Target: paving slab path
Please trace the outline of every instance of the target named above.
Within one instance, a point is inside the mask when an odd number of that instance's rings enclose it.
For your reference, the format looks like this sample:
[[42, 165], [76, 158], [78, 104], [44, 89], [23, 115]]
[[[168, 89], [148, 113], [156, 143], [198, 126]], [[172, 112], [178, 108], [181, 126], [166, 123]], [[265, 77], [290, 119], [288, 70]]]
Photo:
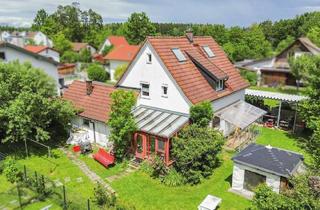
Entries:
[[60, 150], [71, 160], [73, 164], [77, 165], [80, 169], [92, 182], [101, 184], [107, 191], [113, 194], [115, 194], [116, 193], [114, 189], [99, 176], [96, 173], [89, 169], [89, 167], [82, 161], [77, 158], [72, 152], [65, 148], [62, 148], [61, 146]]
[[139, 169], [140, 165], [133, 163], [135, 162], [130, 161], [130, 162], [127, 169], [119, 173], [112, 176], [110, 176], [106, 178], [105, 178], [108, 182], [112, 182], [121, 178], [128, 175], [129, 174]]

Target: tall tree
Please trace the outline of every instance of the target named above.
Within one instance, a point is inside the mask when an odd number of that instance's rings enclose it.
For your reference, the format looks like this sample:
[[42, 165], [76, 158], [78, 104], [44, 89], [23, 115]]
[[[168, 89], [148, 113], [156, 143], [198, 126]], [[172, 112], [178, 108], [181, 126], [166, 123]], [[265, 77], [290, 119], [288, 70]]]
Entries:
[[314, 27], [312, 27], [307, 34], [307, 37], [315, 44], [319, 47], [320, 47], [320, 27], [316, 26]]
[[141, 12], [143, 13], [132, 13], [128, 20], [126, 24], [125, 33], [127, 37], [131, 43], [138, 44], [142, 42], [147, 36], [156, 34], [155, 33], [155, 27], [148, 17], [145, 12]]
[[49, 15], [48, 14], [44, 9], [40, 9], [37, 13], [35, 18], [34, 18], [32, 26], [32, 30], [39, 31], [37, 30], [41, 30], [41, 29], [46, 23], [47, 19]]
[[33, 68], [30, 64], [20, 64], [16, 61], [11, 63], [0, 63], [0, 138], [4, 142], [16, 142], [23, 141], [27, 139], [31, 139], [41, 141], [46, 141], [57, 134], [61, 134], [69, 128], [68, 124], [74, 115], [74, 111], [72, 105], [56, 97], [57, 96], [56, 85], [54, 81], [46, 74], [42, 70]]
[[53, 39], [55, 49], [56, 49], [63, 55], [66, 51], [70, 51], [72, 48], [72, 43], [65, 37], [64, 33], [60, 32], [54, 36]]

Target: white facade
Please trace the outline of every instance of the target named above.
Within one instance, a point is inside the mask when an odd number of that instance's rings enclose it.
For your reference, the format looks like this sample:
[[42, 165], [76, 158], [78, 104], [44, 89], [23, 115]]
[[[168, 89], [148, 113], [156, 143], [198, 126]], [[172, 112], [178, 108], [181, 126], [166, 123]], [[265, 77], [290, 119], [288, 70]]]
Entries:
[[38, 68], [42, 70], [48, 75], [52, 78], [53, 78], [57, 85], [57, 90], [59, 95], [60, 93], [59, 76], [58, 74], [57, 65], [40, 58], [36, 58], [36, 57], [31, 55], [28, 53], [24, 53], [16, 49], [9, 47], [0, 47], [0, 52], [4, 52], [5, 56], [5, 62], [16, 61], [17, 59], [20, 63], [29, 62], [33, 65], [31, 66]]
[[271, 187], [274, 192], [279, 193], [280, 189], [280, 176], [263, 171], [250, 167], [238, 163], [234, 163], [232, 179], [232, 189], [239, 192], [244, 192], [242, 193], [248, 194], [253, 193], [245, 189], [244, 188], [244, 182], [245, 170], [246, 170], [260, 174], [264, 176], [266, 176], [266, 185], [270, 187]]
[[[155, 52], [150, 44], [146, 42], [127, 71], [124, 76], [118, 84], [123, 87], [141, 89], [141, 83], [145, 83], [149, 84], [149, 97], [143, 96], [140, 94], [136, 105], [144, 105], [164, 109], [188, 114], [191, 104], [187, 98], [184, 95], [159, 57]], [[167, 96], [163, 96], [162, 91], [162, 86], [167, 86]], [[152, 58], [152, 63], [147, 62], [147, 54], [151, 54]]]
[[49, 48], [47, 49], [46, 49], [42, 51], [39, 53], [37, 54], [43, 55], [43, 56], [51, 58], [57, 62], [60, 62], [60, 54], [56, 51]]
[[109, 128], [105, 123], [98, 121], [93, 120], [89, 120], [89, 126], [84, 124], [84, 120], [85, 118], [78, 116], [72, 121], [73, 126], [80, 128], [88, 133], [88, 136], [91, 143], [94, 143], [96, 140], [96, 143], [102, 146], [107, 146], [109, 142], [110, 129]]
[[38, 45], [42, 45], [50, 47], [53, 47], [53, 43], [46, 35], [41, 32], [37, 32], [33, 38], [34, 42]]
[[108, 40], [110, 39], [106, 39], [99, 51], [99, 54], [102, 54], [103, 51], [106, 46], [110, 46], [113, 44]]
[[106, 70], [110, 75], [110, 79], [112, 82], [116, 82], [115, 76], [113, 75], [115, 75], [115, 71], [117, 68], [118, 67], [122, 65], [127, 65], [130, 63], [127, 61], [111, 60], [109, 60], [109, 64], [110, 65], [106, 66]]
[[10, 37], [10, 33], [6, 31], [4, 31], [0, 33], [0, 41], [8, 41], [9, 37]]

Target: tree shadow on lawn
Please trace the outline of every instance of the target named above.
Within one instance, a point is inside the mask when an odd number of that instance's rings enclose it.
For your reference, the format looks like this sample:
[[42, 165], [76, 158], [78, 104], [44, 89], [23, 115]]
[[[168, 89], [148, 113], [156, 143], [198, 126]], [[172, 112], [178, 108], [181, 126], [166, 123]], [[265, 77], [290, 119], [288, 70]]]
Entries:
[[232, 184], [232, 174], [230, 174], [224, 181], [228, 182], [231, 188]]

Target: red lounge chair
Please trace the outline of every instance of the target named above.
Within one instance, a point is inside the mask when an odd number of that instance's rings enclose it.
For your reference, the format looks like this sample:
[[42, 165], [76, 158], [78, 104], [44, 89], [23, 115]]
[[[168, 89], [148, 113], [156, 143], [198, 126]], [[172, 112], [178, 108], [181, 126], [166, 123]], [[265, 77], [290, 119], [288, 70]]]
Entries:
[[73, 151], [75, 152], [79, 152], [81, 149], [79, 145], [75, 145], [77, 146], [73, 146]]
[[104, 150], [105, 149], [99, 148], [99, 150], [95, 155], [94, 153], [93, 158], [104, 166], [107, 167], [110, 165], [114, 164], [115, 160], [115, 157]]

